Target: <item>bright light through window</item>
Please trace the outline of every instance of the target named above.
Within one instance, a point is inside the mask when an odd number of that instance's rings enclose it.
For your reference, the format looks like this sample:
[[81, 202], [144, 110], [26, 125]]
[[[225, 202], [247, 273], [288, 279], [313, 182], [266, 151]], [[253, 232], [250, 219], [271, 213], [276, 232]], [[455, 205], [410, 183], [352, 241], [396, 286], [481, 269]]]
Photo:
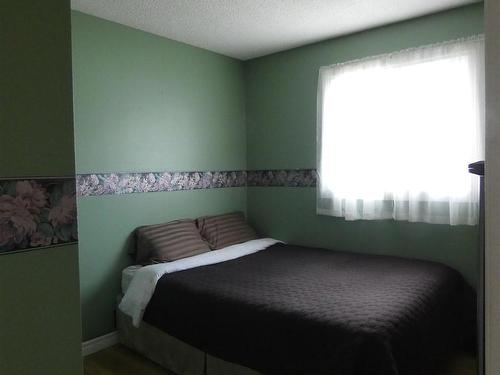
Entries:
[[392, 219], [453, 224], [476, 224], [478, 215], [478, 189], [477, 178], [468, 174], [467, 165], [483, 158], [483, 41], [479, 38], [421, 48], [320, 69], [318, 100], [319, 163], [318, 213], [344, 217], [349, 220], [362, 219]]

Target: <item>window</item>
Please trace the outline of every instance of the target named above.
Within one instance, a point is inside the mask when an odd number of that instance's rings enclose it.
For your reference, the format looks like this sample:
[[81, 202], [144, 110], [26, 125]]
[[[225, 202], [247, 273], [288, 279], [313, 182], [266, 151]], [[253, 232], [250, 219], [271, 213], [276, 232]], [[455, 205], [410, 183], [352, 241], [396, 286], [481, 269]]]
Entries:
[[343, 217], [348, 220], [367, 219], [391, 219], [455, 225], [463, 224], [472, 225], [477, 224], [479, 211], [478, 196], [478, 178], [468, 174], [468, 163], [483, 159], [484, 97], [484, 43], [481, 36], [469, 39], [439, 44], [322, 68], [319, 75], [318, 92], [318, 188], [317, 213]]

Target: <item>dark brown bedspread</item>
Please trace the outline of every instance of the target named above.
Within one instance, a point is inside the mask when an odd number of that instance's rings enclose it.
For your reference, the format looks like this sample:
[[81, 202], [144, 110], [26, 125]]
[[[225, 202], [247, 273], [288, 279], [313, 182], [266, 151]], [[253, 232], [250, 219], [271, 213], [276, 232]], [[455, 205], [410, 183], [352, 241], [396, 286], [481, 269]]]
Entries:
[[473, 310], [473, 293], [457, 271], [438, 263], [384, 256], [374, 256], [279, 244], [263, 251], [234, 260], [165, 275], [160, 279], [144, 316], [145, 321], [198, 348], [227, 361], [238, 363], [268, 374], [404, 375], [409, 374], [432, 374], [439, 359], [456, 347], [465, 329], [472, 329], [469, 316], [463, 316]]

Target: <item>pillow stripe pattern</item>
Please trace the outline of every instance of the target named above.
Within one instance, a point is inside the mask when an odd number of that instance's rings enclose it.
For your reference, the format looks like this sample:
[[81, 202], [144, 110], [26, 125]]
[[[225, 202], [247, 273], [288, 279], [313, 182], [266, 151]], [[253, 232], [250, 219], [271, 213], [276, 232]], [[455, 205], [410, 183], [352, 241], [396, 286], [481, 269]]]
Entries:
[[197, 225], [202, 236], [210, 245], [211, 249], [218, 249], [235, 244], [251, 240], [257, 238], [255, 231], [246, 223], [245, 218], [242, 212], [235, 212], [221, 215], [201, 217], [197, 219]]
[[211, 250], [208, 245], [201, 237], [194, 220], [188, 219], [184, 220], [179, 220], [162, 224], [153, 225], [140, 227], [136, 229], [137, 250], [137, 262], [141, 264], [155, 262], [166, 262], [200, 254]]

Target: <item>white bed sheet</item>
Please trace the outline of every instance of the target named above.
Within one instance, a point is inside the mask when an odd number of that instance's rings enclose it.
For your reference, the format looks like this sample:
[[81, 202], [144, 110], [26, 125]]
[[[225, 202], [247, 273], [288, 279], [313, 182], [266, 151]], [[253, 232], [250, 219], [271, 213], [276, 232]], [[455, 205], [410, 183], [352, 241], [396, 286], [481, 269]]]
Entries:
[[125, 294], [135, 274], [139, 269], [143, 267], [142, 265], [132, 265], [123, 269], [122, 274], [121, 284], [122, 292], [123, 296]]

